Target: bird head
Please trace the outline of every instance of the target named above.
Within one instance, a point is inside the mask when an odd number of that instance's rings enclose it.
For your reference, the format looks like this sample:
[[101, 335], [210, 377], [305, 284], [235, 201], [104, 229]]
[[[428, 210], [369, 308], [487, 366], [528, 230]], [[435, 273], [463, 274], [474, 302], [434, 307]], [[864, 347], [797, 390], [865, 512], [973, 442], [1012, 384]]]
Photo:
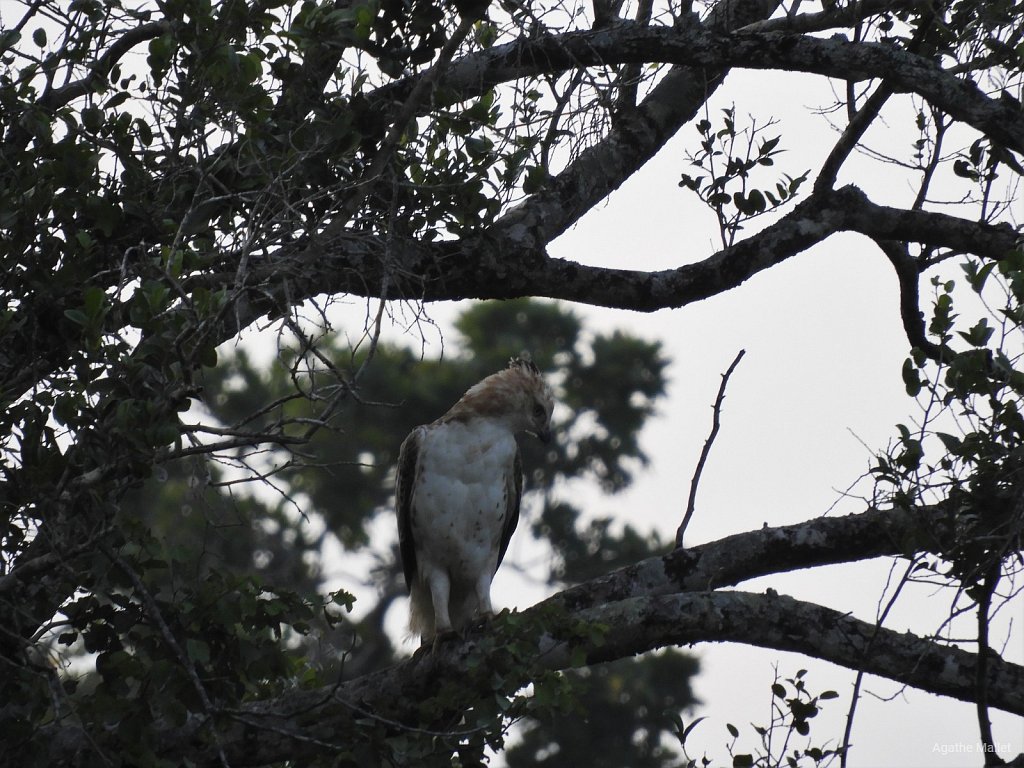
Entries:
[[520, 380], [522, 395], [520, 407], [527, 411], [529, 424], [524, 430], [535, 435], [544, 443], [550, 442], [552, 436], [551, 421], [554, 402], [553, 392], [532, 360], [517, 357], [510, 360], [508, 367], [504, 373]]
[[544, 442], [549, 442], [551, 438], [551, 419], [554, 402], [553, 392], [534, 363], [528, 359], [514, 357], [505, 369], [485, 378], [470, 389], [449, 413], [451, 417], [456, 417], [466, 411], [482, 416], [501, 419], [507, 423], [513, 432], [531, 432]]

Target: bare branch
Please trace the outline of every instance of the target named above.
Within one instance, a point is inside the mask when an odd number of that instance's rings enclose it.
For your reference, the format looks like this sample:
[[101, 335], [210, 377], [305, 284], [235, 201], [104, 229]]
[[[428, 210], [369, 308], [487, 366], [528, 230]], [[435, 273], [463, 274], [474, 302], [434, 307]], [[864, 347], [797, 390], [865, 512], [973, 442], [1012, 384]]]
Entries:
[[843, 132], [839, 140], [833, 147], [821, 168], [814, 184], [815, 191], [820, 191], [832, 187], [835, 183], [839, 170], [863, 136], [866, 131], [878, 116], [882, 108], [893, 93], [892, 87], [883, 81], [856, 113]]
[[[857, 669], [849, 706], [847, 713], [840, 752], [840, 768], [846, 768], [851, 746], [850, 736], [851, 737], [855, 714], [860, 697], [860, 693], [865, 673], [864, 665], [860, 665]], [[908, 580], [918, 560], [916, 558], [908, 563], [899, 582], [884, 608], [878, 616], [875, 624], [876, 629], [880, 629], [891, 611]], [[866, 656], [872, 650], [877, 631], [869, 640], [864, 652]], [[892, 567], [896, 566], [895, 560]]]
[[677, 549], [683, 547], [684, 534], [695, 509], [696, 494], [702, 472], [714, 441], [719, 431], [721, 411], [724, 400], [726, 388], [730, 377], [744, 355], [746, 351], [741, 349], [723, 375], [719, 390], [713, 408], [713, 422], [711, 431], [703, 447], [691, 481], [690, 489], [685, 513], [681, 523], [676, 532], [675, 545]]

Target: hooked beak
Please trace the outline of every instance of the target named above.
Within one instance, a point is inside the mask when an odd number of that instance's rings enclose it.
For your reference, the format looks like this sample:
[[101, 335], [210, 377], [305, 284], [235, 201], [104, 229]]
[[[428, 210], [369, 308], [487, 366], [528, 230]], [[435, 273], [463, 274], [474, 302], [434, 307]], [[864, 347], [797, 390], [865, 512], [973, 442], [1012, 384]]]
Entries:
[[535, 433], [537, 438], [543, 443], [546, 444], [550, 443], [552, 439], [552, 433], [549, 427], [548, 429], [539, 430]]

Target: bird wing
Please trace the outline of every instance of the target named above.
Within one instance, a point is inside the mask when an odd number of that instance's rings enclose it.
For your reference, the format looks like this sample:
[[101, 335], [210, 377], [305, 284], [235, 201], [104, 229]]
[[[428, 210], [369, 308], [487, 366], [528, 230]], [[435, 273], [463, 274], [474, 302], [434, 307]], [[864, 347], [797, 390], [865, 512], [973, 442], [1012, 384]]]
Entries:
[[403, 442], [399, 452], [396, 481], [396, 506], [399, 534], [400, 553], [407, 587], [411, 589], [416, 572], [416, 544], [413, 538], [413, 495], [419, 468], [419, 456], [423, 427], [416, 427]]
[[497, 570], [505, 555], [511, 538], [518, 524], [519, 519], [523, 485], [523, 476], [521, 452], [517, 444], [515, 456], [511, 473], [506, 473], [505, 481], [506, 487], [505, 491], [506, 511], [501, 536], [499, 553], [495, 567]]

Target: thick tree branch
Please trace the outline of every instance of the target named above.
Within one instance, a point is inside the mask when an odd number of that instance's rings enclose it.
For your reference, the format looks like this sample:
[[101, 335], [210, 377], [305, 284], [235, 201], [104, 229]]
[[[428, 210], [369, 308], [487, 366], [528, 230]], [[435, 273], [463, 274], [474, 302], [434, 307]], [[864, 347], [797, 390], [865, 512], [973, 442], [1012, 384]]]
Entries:
[[[885, 677], [941, 695], [972, 701], [977, 686], [978, 660], [974, 654], [880, 627], [822, 607], [779, 595], [706, 591], [770, 573], [900, 553], [905, 546], [922, 551], [944, 551], [955, 539], [954, 513], [943, 505], [912, 510], [876, 510], [840, 518], [822, 518], [794, 526], [754, 531], [646, 561], [568, 590], [524, 612], [515, 625], [530, 627], [539, 665], [549, 670], [567, 667], [575, 649], [583, 649], [591, 663], [620, 658], [657, 647], [700, 642], [739, 642], [800, 653]], [[458, 680], [470, 690], [479, 682], [481, 695], [493, 695], [493, 675], [506, 676], [504, 690], [513, 691], [537, 670], [524, 668], [521, 661], [507, 662], [487, 629], [465, 641], [444, 646], [438, 654], [422, 654], [394, 667], [321, 690], [294, 692], [227, 712], [219, 735], [231, 765], [256, 765], [300, 756], [323, 743], [341, 744], [356, 720], [376, 720], [382, 727], [401, 729], [401, 721], [419, 715], [419, 706], [443, 689], [446, 681]], [[1024, 715], [1024, 668], [992, 657], [985, 673], [990, 706]], [[161, 755], [213, 763], [217, 748], [201, 741], [198, 722], [162, 730], [155, 741]], [[53, 725], [47, 741], [53, 765], [67, 764], [88, 742], [80, 727]], [[576, 619], [608, 628], [599, 639], [572, 632]]]
[[[610, 627], [602, 645], [595, 648], [588, 661], [610, 660], [668, 645], [699, 642], [734, 642], [799, 653], [894, 680], [925, 691], [970, 702], [974, 700], [978, 656], [965, 651], [935, 643], [908, 633], [899, 633], [820, 606], [768, 591], [767, 595], [739, 592], [690, 593], [637, 598], [603, 605], [580, 613], [578, 618]], [[986, 677], [992, 705], [1008, 712], [1024, 715], [1024, 668], [997, 658], [989, 659]], [[568, 653], [558, 663], [568, 662]]]
[[[583, 67], [653, 62], [714, 69], [774, 69], [810, 73], [851, 81], [881, 79], [896, 92], [916, 93], [959, 120], [992, 137], [1008, 148], [1024, 153], [1024, 123], [1019, 105], [987, 97], [974, 83], [953, 76], [932, 60], [887, 44], [849, 41], [840, 36], [827, 39], [776, 32], [721, 32], [693, 22], [671, 28], [645, 26], [625, 21], [612, 27], [525, 39], [466, 56], [455, 62], [440, 84], [454, 101], [466, 99], [509, 81]], [[379, 89], [377, 98], [393, 98], [413, 87], [414, 78]]]
[[[905, 210], [874, 204], [858, 188], [851, 186], [810, 196], [779, 221], [747, 239], [692, 264], [655, 272], [586, 266], [567, 260], [550, 258], [533, 247], [531, 234], [509, 231], [501, 243], [488, 238], [427, 246], [414, 242], [392, 243], [388, 261], [383, 258], [384, 242], [370, 236], [343, 237], [332, 242], [315, 242], [289, 256], [252, 271], [253, 289], [237, 311], [238, 328], [227, 318], [221, 337], [225, 339], [269, 311], [283, 311], [287, 304], [326, 292], [378, 297], [381, 284], [389, 285], [385, 298], [431, 301], [465, 298], [509, 298], [530, 295], [647, 312], [684, 306], [737, 287], [756, 274], [778, 264], [841, 231], [857, 232], [877, 240], [901, 240], [968, 252], [990, 259], [1002, 258], [1017, 245], [1017, 233], [1008, 225], [991, 225], [938, 213]], [[189, 283], [215, 289], [219, 278], [199, 277]]]
[[739, 31], [750, 32], [782, 32], [799, 33], [818, 32], [831, 29], [850, 27], [880, 13], [896, 11], [919, 6], [918, 0], [860, 0], [840, 7], [818, 12], [783, 16], [753, 23], [744, 27]]
[[709, 543], [685, 549], [677, 549], [663, 556], [650, 558], [565, 590], [550, 598], [548, 602], [574, 612], [600, 605], [634, 598], [732, 587], [754, 578], [837, 563], [853, 562], [887, 556], [911, 555], [919, 550], [939, 554], [954, 546], [955, 512], [948, 504], [910, 509], [876, 509], [841, 517], [821, 518], [788, 526], [775, 527], [740, 533]]
[[[737, 2], [720, 4], [706, 26], [691, 22], [671, 29], [623, 22], [608, 28], [521, 40], [464, 57], [453, 63], [438, 84], [447, 98], [434, 103], [442, 105], [474, 97], [508, 81], [583, 67], [658, 61], [675, 65], [636, 110], [624, 117], [600, 143], [585, 152], [543, 189], [506, 214], [489, 233], [493, 239], [511, 239], [521, 247], [539, 250], [569, 227], [647, 161], [697, 111], [731, 67], [804, 71], [852, 81], [875, 78], [885, 81], [879, 90], [879, 103], [891, 92], [916, 92], [947, 113], [998, 139], [1005, 146], [1024, 152], [1024, 120], [1018, 107], [986, 97], [974, 84], [952, 76], [928, 59], [887, 45], [775, 33], [722, 31], [769, 15], [777, 3]], [[409, 94], [422, 75], [385, 86], [369, 97], [384, 104]]]
[[[611, 130], [598, 144], [586, 150], [542, 189], [502, 217], [493, 228], [492, 236], [499, 238], [509, 235], [520, 241], [527, 235], [534, 247], [540, 247], [564, 232], [655, 155], [678, 130], [692, 118], [723, 81], [727, 73], [727, 68], [695, 67], [679, 65], [671, 68], [645, 99], [636, 107], [619, 114]], [[773, 0], [730, 0], [716, 5], [707, 19], [708, 28], [726, 30], [769, 17], [780, 4]]]

